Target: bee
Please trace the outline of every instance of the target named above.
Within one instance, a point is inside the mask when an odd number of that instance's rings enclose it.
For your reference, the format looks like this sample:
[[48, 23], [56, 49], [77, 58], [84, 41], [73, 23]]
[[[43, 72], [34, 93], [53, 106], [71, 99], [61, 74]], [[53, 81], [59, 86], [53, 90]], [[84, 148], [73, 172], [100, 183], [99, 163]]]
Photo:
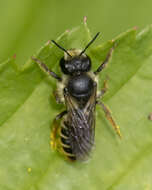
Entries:
[[114, 47], [111, 48], [107, 55], [105, 59], [99, 66], [95, 71], [91, 71], [91, 59], [85, 52], [89, 46], [93, 43], [99, 34], [98, 32], [94, 37], [86, 46], [83, 50], [76, 49], [72, 49], [66, 50], [53, 40], [52, 41], [57, 47], [64, 51], [64, 55], [59, 62], [61, 70], [63, 74], [61, 77], [47, 67], [43, 62], [36, 58], [32, 56], [32, 60], [37, 63], [42, 70], [49, 75], [54, 78], [58, 81], [57, 85], [57, 89], [54, 94], [56, 99], [57, 103], [62, 103], [65, 105], [66, 109], [56, 116], [53, 122], [53, 128], [51, 132], [51, 146], [58, 151], [64, 155], [67, 159], [71, 161], [82, 160], [86, 160], [90, 154], [91, 151], [94, 144], [95, 130], [95, 117], [96, 105], [100, 105], [102, 107], [106, 117], [111, 123], [117, 134], [121, 137], [119, 126], [117, 125], [112, 117], [111, 112], [103, 102], [99, 100], [105, 93], [107, 89], [107, 82], [105, 79], [103, 89], [98, 90], [98, 76], [101, 71], [105, 68], [112, 54]]

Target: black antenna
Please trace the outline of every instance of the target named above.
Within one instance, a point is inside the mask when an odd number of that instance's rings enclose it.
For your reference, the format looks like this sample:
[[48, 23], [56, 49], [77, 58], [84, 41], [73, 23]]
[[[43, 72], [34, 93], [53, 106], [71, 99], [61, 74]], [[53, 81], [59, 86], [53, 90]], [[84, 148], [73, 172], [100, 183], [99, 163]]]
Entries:
[[67, 50], [62, 47], [53, 40], [51, 40], [56, 46], [65, 52], [71, 57], [72, 57], [68, 52]]
[[88, 47], [92, 44], [100, 33], [99, 31], [94, 37], [86, 46], [84, 49], [84, 51], [83, 49], [79, 55], [80, 56], [85, 52]]

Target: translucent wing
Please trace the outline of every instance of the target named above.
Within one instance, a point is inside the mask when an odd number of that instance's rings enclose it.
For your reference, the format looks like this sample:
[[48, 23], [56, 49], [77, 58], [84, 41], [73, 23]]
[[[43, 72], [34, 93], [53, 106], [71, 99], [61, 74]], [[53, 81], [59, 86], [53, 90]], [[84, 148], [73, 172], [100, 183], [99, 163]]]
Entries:
[[95, 87], [91, 96], [85, 106], [82, 109], [82, 106], [79, 106], [78, 102], [71, 97], [68, 92], [65, 92], [65, 100], [67, 108], [68, 114], [66, 124], [67, 128], [68, 127], [70, 134], [70, 142], [73, 154], [75, 155], [77, 159], [82, 160], [84, 160], [89, 154], [91, 150], [94, 143], [94, 139], [95, 119], [95, 115], [96, 95], [96, 87]]

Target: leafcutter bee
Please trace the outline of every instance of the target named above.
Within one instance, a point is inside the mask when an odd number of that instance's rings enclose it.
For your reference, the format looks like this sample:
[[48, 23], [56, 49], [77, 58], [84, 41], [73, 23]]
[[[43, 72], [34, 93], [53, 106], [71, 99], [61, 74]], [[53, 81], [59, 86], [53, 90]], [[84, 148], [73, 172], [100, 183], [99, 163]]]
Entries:
[[98, 32], [94, 37], [86, 46], [83, 50], [74, 49], [66, 50], [53, 40], [52, 41], [57, 47], [64, 51], [64, 56], [59, 60], [61, 70], [63, 74], [62, 77], [59, 76], [51, 70], [43, 63], [38, 59], [32, 56], [32, 60], [34, 60], [44, 72], [56, 79], [58, 82], [57, 90], [55, 91], [55, 95], [57, 102], [65, 104], [66, 109], [56, 116], [53, 122], [53, 128], [51, 134], [51, 146], [56, 149], [63, 154], [64, 154], [67, 159], [72, 161], [79, 160], [86, 160], [90, 153], [94, 144], [95, 128], [95, 116], [96, 104], [100, 105], [105, 113], [106, 117], [111, 123], [117, 134], [121, 137], [120, 131], [118, 126], [113, 119], [111, 115], [110, 111], [102, 101], [98, 100], [103, 96], [107, 89], [106, 80], [104, 83], [104, 87], [100, 91], [97, 89], [98, 81], [98, 74], [104, 69], [108, 62], [112, 54], [114, 47], [111, 48], [105, 59], [94, 72], [91, 69], [91, 60], [89, 56], [85, 52], [88, 47], [92, 44], [99, 34]]

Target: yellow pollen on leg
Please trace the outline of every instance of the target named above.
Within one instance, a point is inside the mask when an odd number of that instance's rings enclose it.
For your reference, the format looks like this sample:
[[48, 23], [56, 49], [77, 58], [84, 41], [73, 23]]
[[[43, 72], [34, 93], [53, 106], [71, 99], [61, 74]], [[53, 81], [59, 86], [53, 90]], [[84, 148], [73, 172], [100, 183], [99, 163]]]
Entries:
[[120, 128], [117, 124], [116, 128], [117, 134], [118, 134], [120, 138], [122, 138], [121, 131], [120, 133]]
[[55, 149], [56, 147], [56, 143], [52, 140], [51, 139], [50, 144], [52, 149]]

